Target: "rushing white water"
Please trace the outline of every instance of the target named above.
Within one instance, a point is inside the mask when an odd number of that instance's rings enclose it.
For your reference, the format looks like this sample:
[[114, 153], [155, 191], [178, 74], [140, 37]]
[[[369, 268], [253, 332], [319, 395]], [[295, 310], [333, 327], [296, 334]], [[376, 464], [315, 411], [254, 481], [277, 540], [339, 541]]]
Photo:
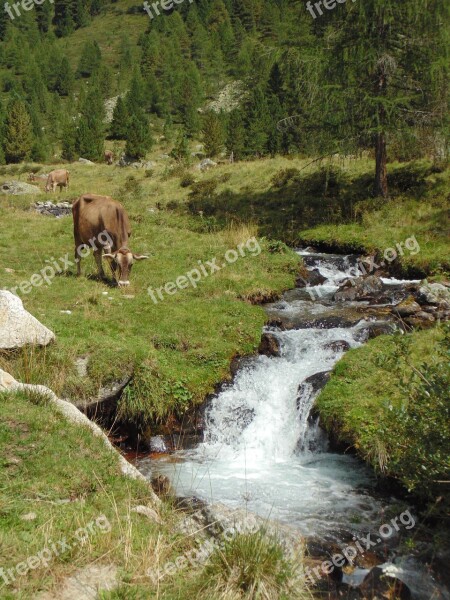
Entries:
[[[313, 375], [331, 370], [342, 355], [342, 350], [330, 348], [332, 342], [346, 342], [351, 348], [360, 345], [358, 334], [365, 325], [364, 320], [350, 328], [335, 327], [330, 329], [312, 328], [288, 331], [268, 330], [278, 338], [282, 349], [279, 357], [257, 356], [238, 372], [232, 385], [222, 391], [211, 403], [207, 411], [204, 442], [195, 449], [176, 453], [177, 461], [171, 456], [158, 461], [157, 471], [169, 476], [178, 494], [199, 496], [210, 501], [221, 501], [233, 507], [245, 505], [262, 516], [281, 519], [294, 524], [305, 534], [322, 533], [330, 534], [352, 520], [367, 527], [381, 510], [380, 504], [366, 494], [372, 483], [372, 475], [355, 457], [321, 452], [326, 438], [315, 420], [311, 425], [307, 419], [318, 391], [310, 384], [304, 385], [299, 396], [299, 386]], [[352, 276], [353, 260], [348, 257], [330, 257], [320, 255], [307, 262], [330, 280], [325, 291], [329, 294], [336, 289], [338, 282]], [[309, 311], [320, 313], [327, 312], [327, 306], [310, 300], [283, 304], [286, 310], [304, 311], [307, 304]], [[144, 472], [149, 466], [144, 459], [139, 466]]]
[[[311, 418], [311, 409], [329, 371], [343, 354], [343, 348], [360, 346], [367, 323], [358, 317], [355, 325], [347, 327], [306, 327], [284, 331], [274, 328], [265, 329], [279, 340], [281, 351], [278, 357], [256, 356], [239, 369], [233, 382], [211, 401], [206, 412], [205, 440], [193, 450], [178, 451], [155, 462], [148, 458], [140, 459], [138, 467], [145, 474], [158, 472], [169, 477], [178, 495], [199, 497], [209, 502], [221, 502], [233, 508], [243, 507], [264, 517], [287, 522], [306, 536], [318, 536], [339, 542], [345, 534], [357, 535], [358, 530], [367, 533], [383, 523], [385, 504], [373, 496], [373, 477], [370, 471], [353, 456], [327, 452], [327, 438], [316, 418]], [[351, 301], [337, 307], [331, 298], [342, 281], [358, 275], [356, 258], [300, 252], [308, 269], [318, 271], [328, 281], [312, 288], [291, 290], [267, 312], [286, 315], [288, 320], [296, 316], [313, 318], [331, 315], [345, 318], [345, 311], [354, 310]], [[438, 588], [417, 562], [410, 569], [407, 563], [396, 565], [385, 563], [409, 585], [415, 599], [448, 598], [446, 591]], [[347, 580], [356, 586], [369, 571], [356, 569]], [[387, 284], [403, 283], [396, 280], [386, 280]]]

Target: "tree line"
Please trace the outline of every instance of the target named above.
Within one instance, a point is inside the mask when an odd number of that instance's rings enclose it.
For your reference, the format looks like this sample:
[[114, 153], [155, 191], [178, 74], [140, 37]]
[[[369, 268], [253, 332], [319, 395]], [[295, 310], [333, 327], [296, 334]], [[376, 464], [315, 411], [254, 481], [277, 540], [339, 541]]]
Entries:
[[[376, 161], [374, 193], [387, 195], [387, 158], [409, 159], [425, 155], [445, 156], [447, 127], [447, 80], [446, 39], [449, 8], [443, 0], [420, 1], [376, 0], [343, 4], [313, 20], [303, 2], [293, 3], [286, 0], [195, 0], [149, 21], [143, 10], [133, 18], [148, 20], [148, 26], [136, 44], [131, 44], [125, 30], [112, 60], [106, 60], [99, 45], [94, 40], [83, 44], [76, 63], [62, 52], [61, 38], [76, 36], [76, 30], [90, 25], [99, 13], [113, 9], [107, 0], [55, 0], [54, 4], [44, 3], [13, 22], [0, 17], [0, 82], [3, 100], [0, 110], [0, 161], [14, 162], [28, 158], [45, 161], [57, 148], [68, 161], [79, 155], [96, 160], [101, 157], [105, 138], [125, 140], [129, 156], [142, 157], [152, 146], [155, 128], [161, 127], [166, 139], [173, 140], [173, 156], [184, 157], [190, 139], [203, 139], [208, 156], [232, 152], [235, 160], [279, 154], [302, 154], [310, 156], [371, 151]], [[111, 124], [105, 124], [104, 100], [118, 95]], [[211, 109], [208, 103], [224, 90], [231, 94]], [[140, 11], [140, 5], [127, 11]]]

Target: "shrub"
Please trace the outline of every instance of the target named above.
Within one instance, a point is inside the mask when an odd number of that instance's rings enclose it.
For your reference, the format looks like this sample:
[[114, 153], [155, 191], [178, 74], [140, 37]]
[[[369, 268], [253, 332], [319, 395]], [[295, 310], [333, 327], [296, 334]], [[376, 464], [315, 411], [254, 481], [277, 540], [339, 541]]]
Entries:
[[192, 185], [196, 182], [195, 177], [190, 173], [185, 173], [182, 177], [180, 183], [180, 185], [183, 189]]
[[213, 198], [214, 195], [219, 182], [215, 179], [211, 179], [209, 180], [195, 182], [192, 187], [189, 197], [192, 200]]
[[277, 188], [281, 188], [288, 184], [291, 181], [299, 176], [300, 172], [297, 168], [287, 168], [279, 170], [277, 173], [275, 173], [271, 179], [271, 186]]

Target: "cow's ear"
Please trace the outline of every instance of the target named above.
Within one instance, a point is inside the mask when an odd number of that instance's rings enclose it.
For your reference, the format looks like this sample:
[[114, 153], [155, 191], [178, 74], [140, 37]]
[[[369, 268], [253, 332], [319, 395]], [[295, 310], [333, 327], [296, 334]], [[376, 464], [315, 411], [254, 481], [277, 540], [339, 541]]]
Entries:
[[133, 254], [133, 259], [137, 261], [147, 259], [149, 258], [149, 256], [143, 255], [137, 255]]
[[103, 256], [103, 258], [108, 258], [115, 259], [115, 255], [110, 253], [105, 253], [101, 256]]

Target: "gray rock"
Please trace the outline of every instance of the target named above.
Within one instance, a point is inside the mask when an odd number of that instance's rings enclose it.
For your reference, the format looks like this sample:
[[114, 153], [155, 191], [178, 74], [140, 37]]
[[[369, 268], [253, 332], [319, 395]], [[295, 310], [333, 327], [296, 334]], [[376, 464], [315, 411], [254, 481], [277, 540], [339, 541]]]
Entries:
[[339, 340], [327, 343], [324, 347], [324, 349], [329, 349], [336, 353], [345, 352], [349, 350], [350, 349], [350, 345], [347, 341], [343, 340]]
[[206, 158], [200, 162], [196, 167], [198, 170], [202, 171], [206, 171], [209, 169], [217, 166], [217, 163], [208, 158]]
[[421, 304], [427, 304], [438, 305], [442, 302], [450, 303], [450, 291], [447, 287], [442, 284], [436, 283], [426, 283], [425, 285], [421, 286], [416, 294], [416, 300]]
[[366, 299], [372, 301], [383, 291], [383, 283], [379, 277], [371, 275], [367, 277], [360, 277], [347, 280], [337, 291], [334, 296], [334, 300], [339, 302], [348, 301], [361, 300]]
[[39, 187], [23, 182], [12, 180], [14, 181], [4, 182], [0, 188], [0, 192], [4, 194], [14, 195], [33, 194], [41, 194], [42, 192]]
[[84, 164], [92, 166], [96, 164], [95, 163], [87, 159], [79, 157], [78, 162]]
[[416, 302], [412, 296], [410, 296], [404, 300], [399, 304], [393, 308], [393, 312], [401, 317], [411, 316], [417, 313], [421, 312], [421, 306]]
[[6, 290], [0, 290], [0, 349], [10, 349], [19, 348], [29, 344], [40, 345], [47, 345], [55, 339], [54, 333], [49, 329], [43, 325], [34, 317], [24, 309], [21, 299], [10, 292]]
[[277, 357], [280, 356], [280, 343], [278, 339], [274, 334], [268, 333], [263, 333], [260, 344], [258, 349], [259, 353], [265, 355], [269, 357], [273, 356]]

